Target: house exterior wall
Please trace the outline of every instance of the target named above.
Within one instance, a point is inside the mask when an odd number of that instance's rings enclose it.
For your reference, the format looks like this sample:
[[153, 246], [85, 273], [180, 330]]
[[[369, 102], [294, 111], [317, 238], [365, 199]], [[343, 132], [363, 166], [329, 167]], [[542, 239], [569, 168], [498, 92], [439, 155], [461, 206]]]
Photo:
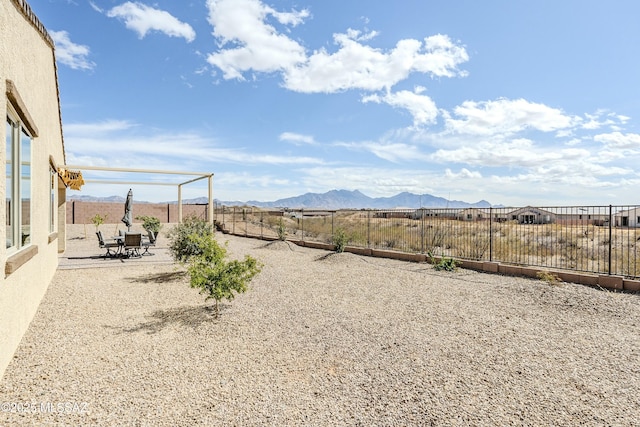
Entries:
[[[57, 79], [53, 43], [24, 0], [0, 0], [0, 113], [5, 123], [10, 105], [14, 106], [14, 100], [8, 94], [9, 89], [18, 94], [23, 106], [38, 131], [31, 144], [31, 222], [30, 227], [31, 243], [17, 251], [8, 249], [0, 244], [0, 260], [5, 268], [5, 274], [0, 276], [0, 379], [3, 374], [32, 319], [52, 279], [58, 264], [58, 252], [64, 250], [64, 214], [64, 188], [55, 189], [60, 206], [55, 212], [54, 222], [58, 229], [50, 233], [49, 223], [51, 188], [50, 164], [56, 167], [65, 163], [60, 114]], [[3, 200], [7, 197], [6, 178], [0, 181], [0, 194]], [[0, 209], [0, 222], [7, 224], [7, 209]], [[0, 161], [6, 165], [6, 149], [0, 149]], [[0, 236], [4, 242], [7, 236], [6, 226], [1, 226]], [[54, 185], [59, 185], [58, 180], [54, 178]]]

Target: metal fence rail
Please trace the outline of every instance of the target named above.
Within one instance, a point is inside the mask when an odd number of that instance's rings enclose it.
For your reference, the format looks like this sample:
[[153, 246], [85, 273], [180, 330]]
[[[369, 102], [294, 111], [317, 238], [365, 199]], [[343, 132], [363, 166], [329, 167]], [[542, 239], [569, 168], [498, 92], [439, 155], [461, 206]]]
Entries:
[[581, 206], [498, 208], [474, 208], [460, 209], [428, 208], [397, 210], [265, 210], [249, 207], [233, 207], [217, 206], [215, 214], [216, 221], [235, 234], [259, 236], [263, 238], [287, 238], [331, 244], [337, 230], [345, 233], [351, 246], [428, 254], [480, 261], [494, 261], [516, 265], [552, 268], [636, 278], [640, 278], [640, 206], [610, 206]]

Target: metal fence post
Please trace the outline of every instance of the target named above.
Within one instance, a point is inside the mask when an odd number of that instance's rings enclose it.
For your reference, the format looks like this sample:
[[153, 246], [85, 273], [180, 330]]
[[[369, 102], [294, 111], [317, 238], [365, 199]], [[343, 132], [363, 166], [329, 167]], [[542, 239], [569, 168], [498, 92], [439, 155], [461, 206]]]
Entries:
[[301, 237], [302, 241], [304, 241], [304, 209], [301, 209], [300, 212], [300, 219]]
[[424, 224], [425, 220], [424, 216], [425, 216], [423, 211], [418, 211], [421, 215], [421, 253], [423, 253], [425, 252], [424, 243], [425, 237], [424, 232], [425, 234]]
[[609, 235], [608, 256], [608, 274], [611, 275], [612, 252], [612, 205], [609, 205]]
[[371, 214], [370, 216], [371, 211], [369, 210], [367, 210], [367, 248], [371, 248], [370, 237], [371, 219]]
[[492, 253], [493, 251], [493, 233], [492, 229], [493, 217], [493, 209], [491, 206], [489, 209], [490, 214], [489, 219], [489, 262], [493, 261]]
[[335, 211], [331, 213], [331, 243], [334, 239], [334, 219], [336, 211], [335, 213]]

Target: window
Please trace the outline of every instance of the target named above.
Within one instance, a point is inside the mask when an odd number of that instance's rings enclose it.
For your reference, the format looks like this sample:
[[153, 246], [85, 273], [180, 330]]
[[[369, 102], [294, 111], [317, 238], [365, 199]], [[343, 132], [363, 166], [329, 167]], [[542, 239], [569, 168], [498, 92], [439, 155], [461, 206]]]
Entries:
[[10, 107], [6, 122], [6, 139], [5, 143], [6, 151], [6, 247], [18, 249], [31, 244], [31, 137], [26, 128], [12, 113], [12, 109]]
[[57, 173], [54, 167], [50, 163], [49, 167], [50, 181], [49, 219], [49, 233], [54, 233], [56, 230], [56, 221], [55, 217], [56, 209], [56, 205], [57, 185], [56, 187], [57, 179]]
[[6, 247], [12, 247], [15, 241], [13, 229], [13, 225], [15, 222], [13, 215], [12, 203], [13, 185], [13, 157], [12, 153], [13, 143], [13, 133], [14, 125], [12, 121], [7, 117], [5, 146], [6, 148], [6, 215]]

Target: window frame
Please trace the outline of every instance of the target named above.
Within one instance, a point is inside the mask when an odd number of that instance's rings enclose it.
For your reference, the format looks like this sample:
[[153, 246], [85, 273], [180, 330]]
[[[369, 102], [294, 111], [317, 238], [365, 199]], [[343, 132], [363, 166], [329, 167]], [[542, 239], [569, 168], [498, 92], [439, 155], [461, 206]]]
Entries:
[[57, 170], [53, 164], [49, 163], [50, 186], [49, 209], [49, 234], [54, 234], [57, 230], [57, 220], [56, 216], [57, 210], [57, 194], [58, 190], [57, 186], [58, 174]]
[[[13, 253], [31, 245], [33, 240], [31, 231], [32, 225], [33, 182], [32, 178], [33, 174], [32, 164], [34, 136], [30, 130], [30, 126], [22, 120], [19, 110], [8, 102], [6, 116], [5, 156], [9, 147], [8, 137], [11, 139], [11, 160], [10, 158], [11, 172], [10, 176], [6, 174], [6, 166], [5, 168], [6, 180], [10, 178], [11, 182], [7, 182], [7, 188], [11, 188], [10, 200], [7, 193], [4, 199], [9, 201], [9, 207], [6, 211], [8, 223], [7, 228], [7, 238], [10, 225], [11, 235], [11, 245], [7, 239], [6, 248], [8, 253]], [[23, 201], [25, 194], [29, 203], [28, 220], [25, 216]], [[28, 159], [24, 159], [25, 144], [28, 144]], [[24, 175], [25, 167], [28, 167], [28, 174]], [[27, 235], [24, 230], [28, 227], [30, 231]]]

